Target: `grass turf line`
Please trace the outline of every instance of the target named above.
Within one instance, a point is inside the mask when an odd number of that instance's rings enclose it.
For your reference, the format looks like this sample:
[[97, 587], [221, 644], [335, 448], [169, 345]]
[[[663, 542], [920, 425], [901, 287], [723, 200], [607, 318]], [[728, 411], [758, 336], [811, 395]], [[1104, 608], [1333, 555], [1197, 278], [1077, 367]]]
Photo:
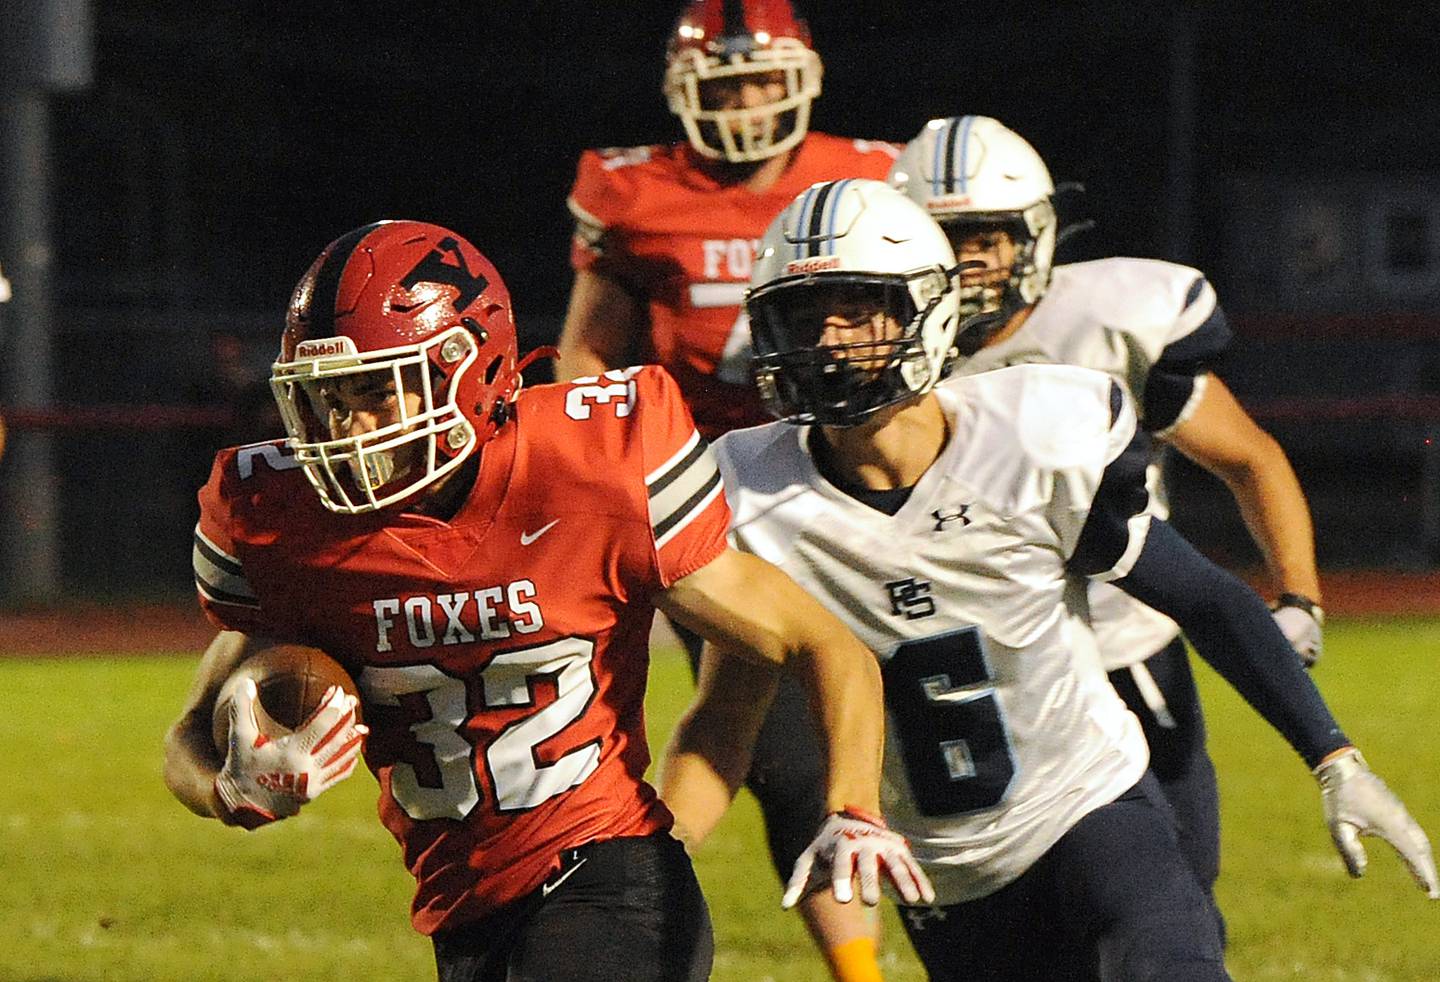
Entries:
[[[384, 982], [434, 977], [430, 946], [407, 925], [410, 884], [394, 844], [374, 816], [374, 783], [367, 773], [348, 781], [294, 819], [248, 835], [194, 817], [171, 799], [160, 780], [160, 740], [186, 692], [193, 659], [155, 658], [0, 661], [0, 870], [0, 979], [6, 982], [239, 980], [265, 976], [302, 982], [351, 977]], [[1224, 839], [1219, 893], [1231, 928], [1230, 966], [1235, 978], [1403, 981], [1440, 979], [1440, 947], [1432, 943], [1440, 906], [1425, 901], [1385, 844], [1367, 839], [1372, 866], [1364, 881], [1349, 882], [1327, 838], [1315, 788], [1295, 755], [1203, 665], [1199, 672], [1221, 784]], [[1351, 735], [1428, 831], [1440, 833], [1440, 756], [1429, 720], [1437, 684], [1440, 620], [1338, 621], [1327, 630], [1327, 653], [1314, 676]], [[796, 915], [781, 912], [753, 801], [744, 795], [696, 860], [717, 928], [716, 982], [823, 982], [827, 977]], [[690, 692], [688, 672], [678, 654], [662, 651], [654, 660], [649, 713], [653, 746], [658, 748]], [[924, 978], [889, 910], [885, 960], [891, 982]]]

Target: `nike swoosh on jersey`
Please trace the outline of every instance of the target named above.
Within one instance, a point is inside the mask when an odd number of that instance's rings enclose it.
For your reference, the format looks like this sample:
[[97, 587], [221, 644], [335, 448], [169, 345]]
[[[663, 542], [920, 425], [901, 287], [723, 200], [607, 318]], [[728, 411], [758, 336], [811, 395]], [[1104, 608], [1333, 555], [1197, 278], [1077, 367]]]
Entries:
[[558, 878], [553, 881], [542, 884], [542, 898], [547, 897], [588, 861], [588, 857], [583, 857], [573, 866], [563, 872]]
[[531, 544], [547, 532], [557, 524], [559, 520], [556, 519], [538, 529], [533, 532], [526, 532], [522, 530], [520, 537], [521, 546], [527, 546]]

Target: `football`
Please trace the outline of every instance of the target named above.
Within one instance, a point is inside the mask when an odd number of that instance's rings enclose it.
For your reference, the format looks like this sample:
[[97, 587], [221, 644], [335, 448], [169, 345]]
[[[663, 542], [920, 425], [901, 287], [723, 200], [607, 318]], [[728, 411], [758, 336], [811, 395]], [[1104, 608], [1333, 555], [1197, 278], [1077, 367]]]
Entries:
[[226, 680], [218, 695], [213, 709], [212, 738], [218, 752], [223, 755], [228, 752], [231, 698], [242, 680], [250, 677], [257, 685], [256, 718], [261, 732], [272, 737], [283, 736], [301, 726], [317, 709], [330, 686], [338, 685], [347, 693], [358, 696], [356, 685], [344, 668], [320, 649], [294, 644], [277, 644], [259, 650], [240, 664]]

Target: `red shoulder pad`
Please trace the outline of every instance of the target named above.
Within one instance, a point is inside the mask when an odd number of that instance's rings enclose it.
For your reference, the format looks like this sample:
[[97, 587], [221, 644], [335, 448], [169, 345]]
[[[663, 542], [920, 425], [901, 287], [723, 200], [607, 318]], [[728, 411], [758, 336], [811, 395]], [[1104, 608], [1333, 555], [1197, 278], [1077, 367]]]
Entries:
[[883, 141], [845, 138], [822, 133], [811, 133], [802, 145], [803, 151], [796, 161], [796, 169], [805, 179], [828, 180], [844, 177], [857, 177], [885, 180], [901, 149], [899, 145]]
[[272, 441], [219, 451], [209, 479], [199, 492], [200, 517], [194, 532], [192, 563], [201, 607], [212, 622], [222, 628], [264, 635], [269, 627], [261, 611], [260, 599], [246, 572], [243, 560], [244, 543], [253, 536], [252, 522], [255, 505], [276, 494], [269, 489], [280, 482], [288, 486], [278, 491], [285, 501], [304, 489], [295, 488], [294, 476], [284, 473], [299, 468], [283, 441]]
[[[709, 562], [724, 549], [729, 515], [717, 464], [707, 442], [701, 437], [672, 377], [664, 368], [651, 365], [612, 370], [598, 376], [578, 378], [553, 388], [562, 396], [565, 416], [590, 430], [582, 435], [572, 426], [573, 441], [605, 456], [605, 467], [623, 472], [646, 510], [655, 569], [661, 589]], [[637, 485], [643, 479], [643, 492]]]
[[597, 256], [603, 252], [607, 233], [617, 232], [624, 224], [637, 194], [634, 168], [648, 163], [652, 158], [655, 147], [585, 150], [578, 161], [576, 178], [566, 203], [577, 222], [573, 259], [584, 260], [590, 251]]
[[646, 366], [635, 374], [637, 420], [640, 430], [651, 529], [662, 582], [666, 587], [713, 560], [725, 547], [730, 515], [716, 461], [707, 441], [701, 437], [673, 379], [661, 366]]

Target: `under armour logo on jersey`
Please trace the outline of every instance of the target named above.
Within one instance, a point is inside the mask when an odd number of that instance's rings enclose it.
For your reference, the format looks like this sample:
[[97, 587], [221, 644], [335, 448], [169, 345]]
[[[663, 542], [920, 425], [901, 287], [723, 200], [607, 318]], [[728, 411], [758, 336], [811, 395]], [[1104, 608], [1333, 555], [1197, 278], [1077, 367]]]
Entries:
[[935, 522], [934, 531], [939, 532], [944, 531], [947, 525], [952, 522], [958, 521], [962, 523], [961, 527], [971, 525], [971, 519], [967, 515], [971, 504], [962, 504], [956, 509], [948, 510], [937, 508], [930, 513]]
[[885, 584], [891, 603], [891, 614], [913, 620], [933, 615], [937, 611], [931, 592], [932, 583], [911, 577]]

